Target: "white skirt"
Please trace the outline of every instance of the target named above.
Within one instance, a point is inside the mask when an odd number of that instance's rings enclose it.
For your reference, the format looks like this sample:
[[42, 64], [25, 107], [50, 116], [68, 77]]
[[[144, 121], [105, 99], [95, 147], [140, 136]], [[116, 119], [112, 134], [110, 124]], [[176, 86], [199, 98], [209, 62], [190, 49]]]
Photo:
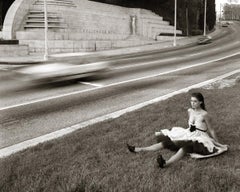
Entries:
[[[215, 156], [220, 154], [228, 150], [228, 146], [227, 145], [223, 145], [217, 142], [213, 139], [205, 132], [198, 130], [191, 132], [189, 128], [186, 129], [181, 127], [174, 127], [170, 130], [168, 129], [164, 129], [159, 132], [156, 132], [155, 135], [158, 136], [163, 135], [169, 138], [170, 141], [179, 148], [184, 147], [186, 144], [189, 149], [190, 152], [189, 152], [192, 158], [205, 158]], [[206, 151], [207, 149], [207, 152], [203, 152], [201, 151]]]

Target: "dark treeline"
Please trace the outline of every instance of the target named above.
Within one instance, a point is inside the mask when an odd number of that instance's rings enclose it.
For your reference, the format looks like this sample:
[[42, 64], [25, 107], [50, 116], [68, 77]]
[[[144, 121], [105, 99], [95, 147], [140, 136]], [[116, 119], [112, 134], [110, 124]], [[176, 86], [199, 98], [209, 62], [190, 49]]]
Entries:
[[[189, 35], [201, 34], [203, 30], [204, 16], [204, 0], [178, 0], [178, 17], [177, 28], [183, 31], [184, 34]], [[146, 9], [151, 10], [157, 14], [164, 17], [165, 20], [169, 21], [173, 26], [174, 20], [174, 0], [92, 0], [99, 2], [122, 6], [132, 8], [142, 8]], [[213, 30], [216, 20], [215, 4], [215, 0], [208, 0], [207, 7], [207, 24], [208, 30]]]
[[0, 27], [1, 29], [1, 25], [2, 25], [7, 12], [9, 8], [14, 1], [15, 0], [0, 0]]

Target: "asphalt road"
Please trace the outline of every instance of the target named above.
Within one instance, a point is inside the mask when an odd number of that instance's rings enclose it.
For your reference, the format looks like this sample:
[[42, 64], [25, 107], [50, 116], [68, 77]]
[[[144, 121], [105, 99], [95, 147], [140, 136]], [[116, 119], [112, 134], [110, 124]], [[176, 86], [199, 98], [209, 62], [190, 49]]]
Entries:
[[32, 85], [14, 80], [5, 75], [7, 74], [0, 71], [0, 95], [1, 99], [0, 108], [0, 149], [33, 138], [67, 127], [131, 106], [144, 102], [203, 81], [205, 81], [240, 68], [240, 27], [239, 23], [235, 23], [224, 29], [213, 39], [213, 43], [205, 45], [194, 45], [182, 47], [181, 49], [172, 49], [133, 54], [107, 58], [112, 66], [111, 70], [97, 79], [81, 79], [74, 83], [45, 85]]

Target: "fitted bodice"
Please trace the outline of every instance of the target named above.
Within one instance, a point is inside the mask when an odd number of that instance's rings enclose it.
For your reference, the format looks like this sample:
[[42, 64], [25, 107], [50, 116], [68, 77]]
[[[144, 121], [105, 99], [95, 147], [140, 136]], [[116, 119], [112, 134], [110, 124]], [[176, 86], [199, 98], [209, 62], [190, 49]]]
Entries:
[[195, 114], [191, 114], [189, 118], [188, 124], [189, 122], [189, 128], [191, 125], [195, 125], [196, 127], [197, 128], [202, 130], [205, 131], [207, 130], [207, 126], [204, 120], [203, 115], [199, 114], [200, 115]]

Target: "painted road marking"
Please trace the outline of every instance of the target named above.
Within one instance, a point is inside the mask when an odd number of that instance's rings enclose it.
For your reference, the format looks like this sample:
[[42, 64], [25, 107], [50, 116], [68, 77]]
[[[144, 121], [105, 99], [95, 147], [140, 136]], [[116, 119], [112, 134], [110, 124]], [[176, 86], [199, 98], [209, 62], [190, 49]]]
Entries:
[[110, 84], [106, 85], [102, 87], [96, 87], [89, 89], [67, 93], [61, 95], [53, 96], [36, 100], [31, 101], [19, 104], [9, 106], [0, 108], [0, 111], [7, 110], [5, 109], [10, 109], [22, 106], [39, 103], [40, 102], [51, 100], [65, 97], [78, 94], [96, 90], [104, 88], [107, 88], [124, 84], [142, 80], [146, 79], [153, 78], [164, 75], [179, 71], [188, 69], [200, 66], [206, 65], [210, 63], [218, 61], [232, 57], [240, 54], [239, 52], [233, 54], [219, 58], [204, 62], [176, 69], [168, 71], [153, 75], [146, 76], [134, 79], [124, 81]]
[[206, 53], [203, 52], [198, 52], [200, 53], [196, 53], [187, 55], [184, 56], [191, 56], [189, 57], [194, 56], [204, 54]]
[[[131, 65], [127, 65], [120, 67], [114, 67], [111, 69], [116, 70], [131, 68], [134, 68], [139, 66], [143, 66], [153, 64], [157, 64], [165, 62], [172, 61], [187, 57], [193, 57], [199, 55], [206, 54], [204, 53], [209, 53], [209, 51], [204, 51], [200, 52], [191, 54], [188, 54], [177, 57], [160, 60], [157, 60], [149, 62], [145, 62], [140, 64]], [[226, 50], [226, 47], [231, 47], [236, 45], [239, 44], [240, 41], [238, 40], [231, 44], [224, 47]], [[214, 48], [216, 49], [212, 49], [212, 51], [218, 51], [222, 49], [223, 48]], [[128, 61], [127, 57], [126, 59], [121, 59], [121, 61], [126, 61], [124, 60]]]
[[139, 66], [143, 66], [153, 64], [157, 64], [165, 62], [172, 61], [180, 59], [180, 57], [176, 57], [172, 58], [160, 60], [157, 60], [149, 62], [145, 63], [147, 62], [144, 63], [132, 65], [128, 65], [120, 67], [114, 67], [111, 69], [116, 70], [130, 68], [134, 68]]
[[105, 120], [118, 118], [126, 113], [135, 111], [148, 105], [156, 103], [167, 99], [181, 93], [184, 93], [194, 88], [198, 88], [214, 82], [225, 78], [233, 75], [237, 73], [240, 73], [240, 69], [233, 71], [217, 77], [197, 84], [192, 85], [187, 87], [173, 92], [156, 98], [127, 108], [118, 111], [89, 120], [69, 127], [38, 137], [29, 140], [4, 148], [0, 149], [0, 158], [3, 158], [15, 153], [23, 150], [27, 148], [35, 146], [38, 144], [51, 140], [59, 138], [67, 134], [69, 134], [75, 131], [86, 127], [93, 124], [105, 121]]
[[80, 81], [77, 83], [85, 84], [83, 85], [88, 85], [96, 87], [102, 87], [105, 85], [96, 83], [86, 82]]

